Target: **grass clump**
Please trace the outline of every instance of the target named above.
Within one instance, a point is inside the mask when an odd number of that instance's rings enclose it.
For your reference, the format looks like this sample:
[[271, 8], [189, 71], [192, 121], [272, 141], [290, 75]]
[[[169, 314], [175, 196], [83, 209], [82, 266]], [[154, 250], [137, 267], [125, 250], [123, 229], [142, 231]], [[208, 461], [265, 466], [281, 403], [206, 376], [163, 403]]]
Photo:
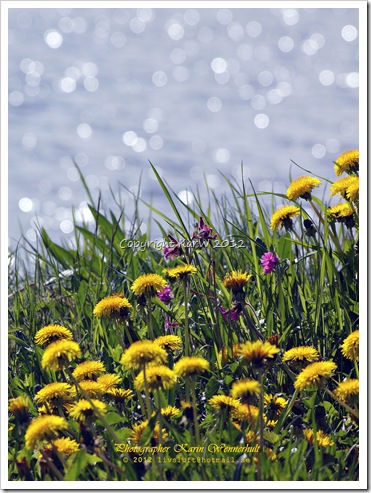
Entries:
[[[175, 219], [147, 203], [163, 238], [152, 242], [149, 234], [140, 232], [141, 220], [137, 212], [130, 225], [123, 214], [103, 213], [100, 199], [88, 205], [96, 223], [92, 231], [86, 224], [75, 224], [75, 248], [55, 243], [43, 228], [36, 249], [27, 244], [13, 253], [9, 276], [9, 481], [354, 481], [358, 480], [358, 358], [359, 336], [358, 243], [358, 153], [354, 150], [335, 163], [336, 174], [347, 172], [350, 180], [339, 179], [331, 184], [331, 195], [340, 194], [342, 203], [331, 207], [314, 195], [322, 181], [308, 174], [291, 181], [287, 196], [272, 193], [273, 209], [269, 213], [252, 186], [227, 180], [231, 193], [218, 199], [210, 189], [208, 205], [196, 199], [195, 207], [182, 203], [153, 169]], [[285, 200], [279, 208], [274, 205], [277, 198]]]

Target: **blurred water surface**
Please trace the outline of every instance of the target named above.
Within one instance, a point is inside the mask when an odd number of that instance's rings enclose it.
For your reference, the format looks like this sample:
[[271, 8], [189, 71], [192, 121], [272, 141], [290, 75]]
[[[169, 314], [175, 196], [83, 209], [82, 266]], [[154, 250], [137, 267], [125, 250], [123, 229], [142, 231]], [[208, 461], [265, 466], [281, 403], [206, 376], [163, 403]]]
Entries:
[[[192, 201], [191, 188], [199, 187], [201, 194], [205, 194], [204, 175], [217, 195], [226, 189], [219, 171], [238, 180], [243, 162], [245, 179], [250, 178], [257, 190], [284, 192], [289, 182], [291, 159], [313, 172], [334, 180], [333, 161], [343, 151], [358, 146], [358, 8], [265, 8], [193, 8], [133, 8], [129, 9], [93, 8], [9, 9], [9, 235], [13, 246], [23, 230], [28, 241], [35, 242], [35, 224], [43, 225], [54, 239], [68, 240], [73, 234], [71, 205], [75, 207], [77, 220], [91, 220], [83, 187], [73, 163], [80, 165], [95, 199], [101, 189], [105, 205], [115, 207], [109, 187], [130, 214], [133, 203], [130, 190], [135, 192], [142, 174], [141, 197], [165, 212], [169, 209], [149, 166], [149, 159], [182, 200]], [[300, 176], [301, 170], [292, 168], [292, 177]], [[119, 186], [120, 181], [128, 190]]]

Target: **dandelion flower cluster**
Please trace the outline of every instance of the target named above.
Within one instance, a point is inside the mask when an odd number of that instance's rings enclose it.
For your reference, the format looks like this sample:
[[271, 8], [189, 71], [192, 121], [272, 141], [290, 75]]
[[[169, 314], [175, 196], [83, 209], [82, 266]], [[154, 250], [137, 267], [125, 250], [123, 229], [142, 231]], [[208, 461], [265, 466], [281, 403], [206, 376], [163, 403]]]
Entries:
[[101, 385], [104, 389], [105, 393], [106, 392], [113, 388], [120, 383], [122, 379], [120, 376], [115, 374], [108, 373], [101, 376], [97, 379], [97, 383]]
[[233, 409], [235, 409], [239, 407], [241, 403], [238, 399], [229, 396], [223, 395], [215, 395], [211, 398], [210, 398], [208, 402], [210, 406], [221, 411], [225, 409], [229, 411]]
[[119, 294], [114, 294], [106, 297], [97, 303], [93, 311], [94, 316], [100, 318], [100, 317], [113, 318], [125, 318], [129, 315], [129, 311], [132, 307], [131, 303], [123, 295]]
[[62, 368], [67, 365], [69, 361], [81, 356], [81, 350], [79, 346], [76, 342], [65, 339], [61, 339], [48, 345], [42, 357], [41, 366], [45, 369], [58, 370]]
[[179, 376], [186, 377], [191, 377], [197, 374], [203, 373], [209, 370], [210, 366], [209, 362], [202, 357], [192, 356], [187, 356], [182, 358], [175, 364], [174, 369], [175, 373]]
[[253, 342], [249, 341], [249, 342], [244, 343], [238, 351], [239, 356], [241, 356], [246, 360], [250, 362], [256, 366], [262, 366], [264, 362], [267, 358], [273, 358], [279, 352], [279, 348], [273, 345], [268, 342], [257, 341]]
[[359, 169], [359, 150], [349, 150], [344, 152], [338, 157], [334, 163], [334, 167], [336, 175], [339, 176], [344, 172], [349, 173], [357, 172]]
[[51, 444], [53, 446], [62, 454], [66, 456], [70, 456], [71, 455], [79, 450], [79, 444], [74, 440], [68, 437], [61, 437], [63, 438], [58, 438], [52, 441]]
[[73, 339], [73, 335], [71, 331], [65, 327], [60, 325], [54, 324], [50, 324], [40, 329], [35, 335], [35, 343], [42, 345], [47, 345], [58, 340], [62, 339], [72, 341]]
[[297, 361], [297, 360], [301, 361], [314, 362], [319, 360], [319, 355], [318, 351], [314, 348], [309, 346], [299, 346], [286, 351], [285, 352], [282, 359], [284, 361]]
[[342, 345], [341, 346], [341, 350], [343, 355], [347, 358], [353, 361], [358, 361], [359, 359], [359, 330], [353, 332], [344, 340]]
[[247, 404], [242, 404], [240, 403], [237, 407], [232, 409], [232, 413], [231, 414], [232, 418], [236, 419], [251, 422], [249, 423], [254, 424], [258, 421], [259, 415], [259, 409], [255, 406]]
[[314, 445], [315, 441], [317, 442], [319, 448], [320, 447], [324, 447], [322, 448], [328, 447], [333, 445], [334, 443], [330, 436], [325, 434], [322, 430], [318, 430], [315, 435], [313, 429], [307, 429], [303, 432], [306, 440], [312, 445]]
[[250, 396], [259, 395], [261, 387], [258, 381], [249, 379], [241, 379], [243, 380], [235, 381], [232, 386], [230, 393], [231, 396], [236, 399], [240, 398], [243, 399], [250, 397]]
[[29, 402], [27, 397], [23, 396], [19, 396], [9, 400], [9, 412], [14, 415], [15, 418], [18, 422], [23, 423], [28, 420], [29, 416]]
[[279, 227], [285, 227], [285, 229], [292, 229], [292, 218], [300, 214], [300, 209], [295, 206], [282, 206], [276, 210], [273, 214], [271, 218], [270, 226], [272, 230], [276, 230]]
[[98, 376], [106, 371], [103, 363], [99, 361], [85, 361], [76, 366], [76, 367], [72, 373], [72, 376], [78, 381], [86, 379], [92, 379]]
[[134, 392], [130, 389], [126, 389], [118, 388], [113, 387], [113, 388], [108, 389], [106, 393], [107, 395], [112, 397], [115, 401], [119, 402], [123, 402], [128, 399], [132, 398], [134, 396]]
[[69, 412], [69, 416], [75, 419], [80, 422], [84, 423], [87, 419], [92, 418], [95, 414], [95, 407], [99, 412], [101, 414], [105, 414], [107, 411], [105, 403], [97, 399], [92, 399], [92, 403], [85, 399], [81, 399], [73, 405]]
[[132, 284], [131, 289], [136, 296], [147, 295], [151, 297], [156, 296], [156, 294], [162, 291], [166, 285], [166, 281], [159, 275], [151, 273], [147, 274], [144, 274], [138, 277]]
[[27, 449], [34, 449], [37, 444], [42, 441], [46, 439], [56, 438], [59, 432], [68, 429], [68, 423], [63, 417], [51, 415], [41, 415], [34, 419], [29, 425], [25, 435], [25, 445]]
[[338, 220], [352, 216], [354, 212], [353, 208], [347, 203], [340, 203], [336, 205], [328, 208], [327, 211], [328, 216], [332, 217], [334, 219]]
[[331, 197], [337, 194], [339, 194], [344, 198], [348, 200], [353, 202], [357, 202], [359, 197], [359, 177], [355, 176], [347, 176], [336, 181], [331, 185], [330, 190], [330, 195]]
[[264, 403], [266, 407], [266, 410], [268, 414], [272, 419], [280, 415], [287, 405], [287, 401], [282, 397], [277, 395], [269, 394], [265, 394], [264, 397]]
[[38, 391], [35, 397], [36, 402], [45, 404], [55, 401], [67, 401], [72, 399], [76, 394], [76, 390], [67, 383], [63, 382], [56, 382], [48, 384]]
[[177, 380], [177, 376], [174, 371], [163, 365], [159, 365], [157, 366], [151, 366], [146, 370], [145, 374], [143, 370], [136, 376], [134, 383], [134, 385], [137, 390], [143, 390], [147, 384], [148, 390], [152, 392], [158, 389], [169, 389], [175, 386]]
[[287, 190], [286, 194], [289, 200], [295, 200], [299, 198], [302, 198], [306, 200], [311, 200], [311, 193], [314, 187], [318, 187], [321, 183], [319, 179], [313, 177], [307, 176], [302, 176], [294, 180], [293, 180]]
[[178, 408], [170, 405], [164, 408], [161, 408], [161, 414], [164, 418], [169, 420], [173, 418], [179, 417], [182, 413], [181, 409]]
[[347, 401], [351, 400], [354, 396], [358, 396], [359, 394], [359, 380], [357, 379], [349, 379], [339, 383], [337, 387], [333, 392], [335, 396], [339, 399], [343, 401]]
[[136, 341], [126, 350], [122, 356], [121, 361], [122, 366], [126, 369], [138, 369], [142, 368], [145, 364], [149, 363], [158, 364], [165, 363], [167, 360], [167, 352], [163, 348], [156, 344], [152, 341], [148, 340], [144, 340], [142, 341]]
[[333, 372], [337, 367], [336, 363], [329, 361], [324, 361], [322, 362], [315, 362], [309, 365], [301, 371], [301, 372], [297, 377], [294, 384], [295, 389], [302, 390], [311, 387], [320, 387], [324, 381], [332, 376]]
[[174, 351], [182, 348], [182, 342], [180, 338], [180, 337], [173, 335], [167, 335], [163, 336], [160, 336], [156, 338], [153, 342], [159, 346], [167, 351]]
[[193, 266], [188, 264], [189, 265], [181, 265], [173, 268], [167, 269], [164, 271], [169, 278], [174, 279], [178, 279], [182, 280], [186, 279], [190, 276], [197, 273], [197, 269]]
[[79, 390], [82, 389], [85, 393], [89, 395], [89, 397], [99, 397], [105, 393], [105, 387], [100, 383], [96, 381], [92, 380], [83, 380], [79, 382]]
[[[139, 423], [134, 424], [131, 429], [129, 434], [129, 438], [130, 442], [134, 445], [139, 445], [144, 431], [148, 428], [149, 422], [147, 419], [145, 422]], [[153, 430], [153, 439], [155, 443], [158, 443], [160, 434], [160, 429], [158, 421]], [[162, 439], [165, 440], [168, 435], [166, 429], [162, 429]]]
[[225, 287], [228, 289], [231, 289], [233, 293], [235, 293], [240, 292], [250, 279], [251, 279], [252, 275], [248, 274], [247, 273], [240, 270], [237, 270], [227, 274], [226, 275], [223, 282]]

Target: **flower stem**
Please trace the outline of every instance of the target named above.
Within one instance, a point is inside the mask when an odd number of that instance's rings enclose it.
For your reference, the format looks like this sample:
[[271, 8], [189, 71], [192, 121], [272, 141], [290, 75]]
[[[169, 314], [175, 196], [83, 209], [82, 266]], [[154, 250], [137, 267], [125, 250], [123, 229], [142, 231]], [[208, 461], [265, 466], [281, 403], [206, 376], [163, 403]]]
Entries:
[[[314, 200], [311, 200], [309, 201], [314, 211], [318, 217], [323, 226], [324, 224], [324, 220], [321, 214], [315, 205], [313, 201]], [[339, 252], [343, 251], [342, 250], [337, 237], [328, 229], [329, 234], [332, 240], [336, 246]]]
[[325, 389], [328, 394], [342, 406], [350, 413], [358, 419], [359, 417], [359, 416], [358, 412], [354, 409], [353, 409], [347, 404], [336, 397], [328, 388]]
[[259, 409], [259, 445], [258, 468], [258, 480], [260, 481], [262, 480], [261, 461], [261, 454], [263, 453], [264, 439], [264, 421], [263, 417], [264, 405], [264, 399], [263, 376], [263, 371], [260, 367], [258, 375], [260, 386]]
[[252, 330], [258, 339], [263, 340], [263, 337], [259, 330], [257, 329], [251, 320], [249, 316], [245, 307], [245, 306], [242, 305], [242, 310], [246, 321], [249, 328], [252, 329]]
[[122, 338], [117, 322], [113, 322], [113, 323], [118, 340], [124, 352], [126, 348], [124, 344]]
[[200, 443], [200, 435], [198, 419], [197, 410], [197, 401], [195, 389], [196, 382], [192, 379], [191, 391], [192, 393], [192, 400], [193, 414], [194, 428], [196, 445], [198, 446]]
[[150, 340], [154, 340], [154, 336], [152, 322], [152, 304], [151, 299], [152, 298], [148, 297], [147, 304], [147, 323], [149, 338]]
[[51, 458], [45, 454], [43, 450], [41, 448], [41, 453], [43, 458], [46, 462], [48, 466], [53, 473], [59, 481], [63, 481], [64, 479], [62, 474], [61, 473], [54, 464]]
[[189, 328], [188, 307], [189, 293], [188, 286], [189, 288], [187, 279], [184, 279], [183, 282], [184, 292], [185, 318], [185, 356], [189, 356], [190, 350], [190, 343]]
[[287, 407], [284, 417], [281, 422], [280, 429], [280, 430], [276, 431], [277, 434], [281, 429], [288, 416], [290, 413], [295, 403], [295, 401], [297, 398], [299, 391], [299, 389], [295, 389], [294, 393]]
[[146, 374], [146, 366], [144, 363], [143, 368], [143, 370], [144, 386], [146, 402], [147, 412], [147, 417], [149, 421], [151, 418], [152, 411], [149, 394], [147, 381]]

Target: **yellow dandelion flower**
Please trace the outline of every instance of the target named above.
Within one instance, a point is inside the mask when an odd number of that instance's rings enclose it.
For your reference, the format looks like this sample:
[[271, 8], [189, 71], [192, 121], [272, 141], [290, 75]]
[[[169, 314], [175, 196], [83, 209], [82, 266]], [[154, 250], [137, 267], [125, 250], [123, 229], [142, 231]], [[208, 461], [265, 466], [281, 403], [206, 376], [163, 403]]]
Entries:
[[42, 345], [46, 345], [61, 339], [72, 341], [73, 339], [73, 335], [71, 331], [65, 327], [56, 324], [52, 324], [46, 326], [42, 328], [36, 333], [34, 338], [36, 343]]
[[336, 397], [340, 400], [344, 401], [348, 401], [352, 399], [354, 396], [358, 396], [359, 394], [359, 380], [357, 379], [349, 379], [339, 383], [337, 387], [333, 392]]
[[[226, 346], [224, 346], [222, 351], [221, 349], [218, 354], [223, 364], [226, 364], [228, 361], [228, 349], [230, 349]], [[238, 352], [240, 349], [242, 345], [242, 343], [233, 343], [232, 348], [232, 358], [235, 359], [237, 358], [239, 353]]]
[[287, 405], [287, 401], [282, 397], [277, 395], [269, 394], [265, 394], [264, 397], [264, 403], [266, 407], [266, 411], [268, 416], [268, 418], [272, 419], [280, 415]]
[[153, 342], [167, 351], [172, 351], [177, 350], [182, 348], [182, 342], [180, 337], [173, 335], [166, 335], [164, 336], [160, 336], [153, 341]]
[[25, 445], [27, 449], [34, 449], [37, 444], [45, 439], [49, 439], [56, 438], [59, 432], [68, 429], [68, 423], [63, 417], [51, 415], [41, 415], [34, 419], [30, 424], [27, 429], [25, 436]]
[[[149, 422], [147, 419], [145, 422], [139, 423], [133, 425], [128, 438], [133, 445], [139, 445], [144, 431], [148, 426]], [[160, 429], [159, 424], [157, 422], [153, 430], [153, 439], [157, 444], [159, 440], [159, 433]], [[165, 440], [168, 436], [166, 429], [162, 429], [162, 439]]]
[[63, 382], [56, 382], [48, 384], [38, 391], [35, 397], [36, 402], [43, 404], [47, 403], [56, 404], [59, 400], [59, 402], [72, 400], [76, 393], [75, 389], [67, 383]]
[[187, 356], [182, 358], [174, 365], [174, 369], [175, 373], [179, 376], [187, 377], [191, 377], [197, 374], [203, 373], [209, 370], [210, 366], [209, 362], [202, 357], [192, 356]]
[[293, 180], [287, 190], [286, 194], [289, 200], [295, 200], [299, 198], [302, 198], [306, 200], [311, 200], [311, 193], [314, 187], [318, 187], [322, 182], [318, 179], [313, 177], [307, 176], [302, 176], [294, 180]]
[[328, 208], [327, 211], [327, 215], [334, 219], [338, 220], [352, 216], [353, 216], [354, 211], [352, 207], [347, 203], [340, 203], [336, 205]]
[[[324, 448], [330, 446], [332, 446], [334, 443], [330, 436], [325, 434], [322, 430], [318, 430], [316, 433], [316, 439], [318, 446], [318, 447], [322, 447]], [[313, 429], [307, 429], [303, 431], [305, 439], [313, 446], [315, 442], [314, 431]]]
[[331, 185], [330, 190], [330, 195], [331, 197], [339, 193], [343, 198], [351, 200], [348, 196], [348, 191], [350, 187], [352, 191], [352, 197], [354, 197], [354, 186], [357, 190], [357, 194], [358, 196], [359, 182], [359, 177], [348, 176], [340, 179], [336, 181]]
[[273, 345], [268, 342], [263, 342], [258, 340], [254, 342], [249, 341], [243, 344], [237, 353], [241, 356], [246, 360], [250, 362], [255, 366], [262, 366], [264, 362], [267, 358], [274, 358], [275, 354], [279, 353], [279, 349], [277, 346]]
[[249, 379], [241, 379], [243, 380], [235, 381], [232, 386], [230, 393], [231, 396], [236, 399], [241, 398], [243, 399], [252, 396], [259, 395], [260, 391], [260, 385], [258, 381]]
[[145, 274], [138, 277], [132, 284], [131, 289], [136, 296], [143, 295], [147, 295], [153, 297], [159, 292], [163, 290], [166, 285], [166, 281], [160, 275], [149, 273], [150, 274]]
[[272, 420], [268, 419], [266, 422], [266, 426], [269, 428], [273, 429], [276, 425], [278, 422], [278, 420]]
[[95, 305], [93, 312], [94, 316], [98, 318], [103, 317], [114, 319], [118, 318], [119, 319], [128, 317], [130, 313], [129, 311], [132, 307], [131, 303], [121, 294], [114, 294], [104, 298]]
[[358, 204], [359, 198], [359, 177], [351, 177], [353, 178], [346, 191], [346, 198], [351, 202]]
[[212, 407], [221, 411], [225, 409], [229, 411], [232, 409], [236, 409], [240, 405], [240, 401], [232, 397], [224, 395], [215, 395], [208, 400], [208, 404]]
[[320, 387], [324, 383], [326, 379], [330, 378], [337, 366], [334, 362], [328, 361], [324, 361], [322, 362], [316, 362], [312, 363], [302, 370], [300, 374], [297, 377], [294, 384], [295, 389], [303, 390], [309, 387]]
[[134, 384], [136, 390], [143, 390], [147, 383], [148, 390], [152, 392], [158, 389], [167, 389], [171, 388], [176, 385], [177, 376], [174, 371], [163, 365], [159, 365], [157, 366], [150, 366], [146, 371], [146, 373], [142, 370], [135, 379]]
[[85, 361], [76, 366], [76, 367], [72, 373], [72, 376], [78, 381], [86, 379], [92, 379], [106, 372], [106, 370], [103, 363], [99, 361]]
[[292, 229], [292, 218], [300, 214], [300, 209], [295, 206], [282, 206], [275, 211], [272, 216], [270, 224], [270, 228], [273, 230], [278, 229], [279, 226], [288, 229]]
[[100, 376], [97, 380], [98, 383], [103, 387], [105, 392], [109, 391], [111, 389], [117, 385], [122, 381], [122, 378], [118, 375], [107, 373], [107, 374]]
[[251, 279], [252, 275], [246, 273], [239, 270], [236, 271], [232, 271], [231, 273], [227, 273], [223, 281], [224, 286], [228, 289], [231, 289], [233, 293], [237, 293], [242, 291], [247, 282]]
[[164, 272], [169, 278], [182, 280], [186, 279], [190, 276], [197, 273], [197, 268], [191, 265], [187, 264], [188, 265], [181, 265], [173, 268], [167, 269], [164, 270]]
[[180, 416], [182, 414], [182, 410], [174, 406], [168, 405], [170, 406], [164, 407], [166, 408], [161, 408], [161, 415], [166, 418], [164, 419], [170, 420], [171, 418], [175, 418]]
[[240, 420], [248, 421], [253, 424], [257, 423], [259, 416], [259, 409], [255, 406], [247, 404], [242, 404], [240, 403], [239, 405], [232, 409], [232, 415], [231, 413], [232, 418]]
[[128, 399], [132, 398], [134, 396], [134, 392], [130, 389], [126, 389], [118, 388], [113, 387], [115, 388], [109, 388], [106, 393], [110, 396], [113, 397], [116, 402], [123, 402]]
[[105, 387], [101, 384], [96, 381], [90, 380], [83, 380], [79, 382], [79, 387], [89, 395], [89, 397], [98, 397], [102, 396], [105, 392]]
[[341, 344], [341, 349], [343, 356], [353, 361], [358, 361], [359, 359], [359, 330], [353, 332], [344, 340], [342, 346]]
[[336, 175], [339, 176], [344, 172], [351, 173], [359, 171], [359, 150], [349, 150], [344, 152], [338, 157], [334, 163], [334, 167]]
[[318, 351], [314, 348], [309, 346], [299, 346], [286, 351], [285, 352], [282, 359], [284, 361], [295, 361], [297, 360], [310, 362], [314, 362], [319, 360], [319, 355]]
[[81, 349], [77, 343], [66, 339], [61, 339], [61, 340], [54, 342], [47, 346], [42, 357], [41, 365], [43, 369], [59, 370], [68, 364], [68, 362], [76, 358], [81, 356]]
[[157, 344], [152, 341], [148, 340], [144, 340], [142, 341], [137, 341], [130, 345], [130, 347], [124, 352], [122, 356], [121, 361], [122, 366], [126, 369], [138, 369], [142, 368], [145, 364], [149, 363], [158, 364], [165, 363], [167, 360], [167, 355], [166, 351]]
[[60, 453], [66, 456], [69, 456], [75, 453], [79, 450], [79, 444], [74, 440], [68, 437], [63, 437], [54, 440], [51, 442], [56, 448]]
[[18, 422], [23, 423], [28, 420], [29, 416], [29, 402], [27, 396], [19, 396], [9, 400], [9, 412], [14, 415], [15, 418]]
[[84, 422], [88, 419], [94, 417], [95, 413], [94, 405], [97, 410], [102, 414], [105, 414], [107, 411], [105, 403], [101, 401], [96, 399], [92, 399], [93, 406], [88, 400], [81, 399], [72, 406], [69, 412], [69, 416], [74, 419], [80, 422]]

